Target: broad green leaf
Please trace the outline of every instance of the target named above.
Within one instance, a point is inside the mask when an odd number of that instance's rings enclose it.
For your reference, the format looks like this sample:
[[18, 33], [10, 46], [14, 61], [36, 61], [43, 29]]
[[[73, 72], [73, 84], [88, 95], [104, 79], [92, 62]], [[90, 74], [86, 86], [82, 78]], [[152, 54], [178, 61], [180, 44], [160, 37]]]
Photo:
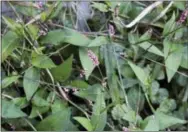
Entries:
[[145, 99], [144, 95], [141, 91], [141, 87], [140, 89], [136, 87], [133, 87], [129, 89], [128, 94], [127, 96], [128, 100], [129, 103], [131, 108], [135, 111], [137, 111], [138, 109], [138, 111], [142, 110], [144, 105]]
[[18, 37], [14, 32], [10, 31], [6, 33], [5, 36], [2, 37], [2, 53], [1, 51], [2, 58], [1, 62], [3, 62], [14, 50], [15, 49], [17, 48], [19, 44], [19, 41]]
[[14, 98], [12, 101], [15, 105], [21, 107], [19, 108], [23, 108], [27, 106], [28, 102], [26, 98], [27, 97], [17, 97], [19, 98]]
[[43, 88], [41, 88], [38, 90], [37, 91], [33, 97], [31, 101], [32, 104], [38, 107], [49, 106], [50, 106], [50, 104], [47, 100], [46, 97], [47, 99], [48, 92]]
[[26, 96], [27, 100], [30, 100], [33, 95], [37, 90], [40, 83], [40, 70], [34, 67], [29, 67], [31, 68], [27, 69], [24, 75], [24, 79], [23, 83], [24, 89]]
[[112, 110], [112, 113], [111, 111], [113, 119], [117, 120], [121, 120], [122, 119], [132, 123], [136, 123], [134, 122], [141, 120], [141, 118], [138, 114], [137, 117], [135, 111], [134, 111], [130, 108], [128, 108], [125, 104], [119, 105], [121, 104], [117, 104]]
[[67, 108], [67, 102], [64, 101], [57, 98], [57, 100], [56, 98], [54, 102], [51, 106], [52, 113], [55, 113], [59, 111], [63, 110]]
[[184, 50], [182, 54], [182, 58], [180, 66], [184, 68], [188, 69], [188, 46], [185, 46], [183, 50]]
[[93, 1], [92, 7], [96, 8], [97, 9], [102, 12], [107, 12], [108, 11], [107, 7], [108, 6], [102, 3], [94, 2]]
[[34, 118], [43, 114], [47, 112], [48, 110], [49, 112], [49, 107], [45, 106], [44, 107], [40, 107], [33, 105], [32, 108], [31, 112], [29, 116], [29, 118]]
[[159, 131], [159, 125], [157, 120], [156, 122], [155, 116], [151, 116], [151, 117], [148, 122], [148, 123], [145, 128], [144, 131]]
[[152, 103], [160, 104], [162, 101], [166, 100], [169, 96], [168, 90], [164, 88], [159, 88], [156, 94], [151, 96], [151, 99]]
[[171, 112], [176, 109], [176, 101], [172, 99], [166, 99], [164, 100], [160, 103], [159, 109], [158, 107], [157, 111], [159, 111], [165, 113]]
[[74, 80], [69, 83], [67, 84], [70, 85], [72, 87], [74, 87], [82, 89], [87, 89], [89, 85], [84, 81], [82, 80]]
[[44, 55], [38, 55], [34, 57], [32, 57], [32, 62], [31, 62], [33, 66], [35, 66], [39, 68], [53, 68], [57, 66], [53, 63], [53, 62], [48, 56]]
[[122, 119], [122, 115], [124, 115], [126, 110], [127, 109], [125, 104], [119, 105], [121, 104], [118, 104], [114, 107], [113, 108], [111, 112], [112, 116], [114, 120], [121, 120]]
[[124, 88], [129, 88], [139, 83], [138, 82], [136, 79], [126, 78], [124, 79], [123, 80], [123, 84]]
[[[104, 93], [99, 90], [98, 93], [95, 103], [93, 107], [91, 119], [91, 123], [93, 127], [93, 130], [96, 131], [103, 131], [104, 127], [106, 126], [107, 118], [107, 112], [106, 110], [101, 113], [101, 112], [106, 106], [104, 98]], [[100, 86], [101, 88], [103, 87], [101, 86]]]
[[65, 32], [62, 30], [58, 30], [60, 29], [56, 30], [53, 30], [47, 33], [47, 35], [41, 38], [41, 43], [47, 43], [48, 45], [48, 43], [56, 45], [61, 44], [59, 43], [64, 42], [65, 36]]
[[152, 94], [152, 95], [156, 95], [158, 93], [160, 85], [157, 81], [153, 81], [151, 85], [151, 88], [152, 92], [151, 90]]
[[73, 45], [80, 46], [88, 46], [88, 44], [92, 41], [89, 38], [82, 34], [74, 30], [70, 29], [65, 29], [61, 30], [55, 30], [48, 32], [49, 33], [45, 36], [41, 38], [41, 43], [52, 43], [50, 44], [58, 45], [64, 42], [67, 43], [69, 43]]
[[95, 66], [92, 61], [90, 57], [88, 55], [87, 49], [85, 48], [79, 48], [79, 55], [82, 66], [85, 72], [85, 76], [87, 81], [89, 77], [93, 70], [94, 70]]
[[132, 44], [134, 44], [138, 42], [139, 40], [139, 38], [138, 34], [128, 33], [128, 41]]
[[178, 118], [171, 116], [165, 114], [160, 112], [156, 112], [155, 115], [156, 120], [158, 120], [159, 125], [159, 129], [162, 130], [163, 130], [171, 126], [178, 124], [184, 124], [187, 122], [184, 120], [182, 120]]
[[20, 76], [9, 76], [11, 77], [7, 77], [2, 80], [2, 87], [0, 88], [5, 88], [12, 84], [13, 83], [17, 81]]
[[168, 79], [168, 81], [169, 83], [177, 71], [181, 63], [182, 55], [182, 49], [180, 49], [178, 50], [173, 52], [169, 54], [170, 55], [166, 58], [165, 63], [167, 75]]
[[7, 17], [2, 16], [2, 17], [4, 21], [11, 30], [15, 32], [19, 35], [21, 35], [23, 32], [23, 26], [22, 28], [21, 24], [18, 23], [12, 19]]
[[50, 105], [45, 99], [38, 95], [37, 96], [37, 92], [32, 99], [32, 104], [34, 104], [34, 105], [39, 107], [48, 106]]
[[143, 69], [139, 67], [132, 63], [133, 62], [128, 61], [129, 66], [130, 65], [138, 79], [144, 84], [146, 84], [146, 82], [148, 78], [148, 76]]
[[186, 2], [187, 1], [174, 1], [174, 4], [173, 5], [179, 9], [181, 10], [185, 10]]
[[102, 54], [104, 55], [105, 69], [106, 67], [107, 82], [109, 87], [110, 93], [111, 99], [112, 97], [112, 102], [115, 103], [119, 102], [120, 100], [120, 91], [118, 86], [118, 82], [117, 79], [118, 79], [115, 72], [115, 68], [117, 63], [117, 57], [113, 53], [115, 52], [114, 49], [116, 48], [112, 46], [115, 44], [110, 43], [112, 44], [105, 45], [101, 48], [103, 48], [101, 55]]
[[86, 89], [82, 89], [84, 90], [80, 89], [80, 90], [75, 92], [74, 94], [79, 97], [93, 101], [95, 101], [97, 97], [99, 92], [97, 92], [101, 89], [101, 85], [97, 84], [90, 86]]
[[14, 5], [15, 8], [17, 12], [18, 12], [26, 16], [28, 16], [32, 17], [38, 15], [38, 10], [35, 8], [31, 6], [26, 6]]
[[140, 47], [150, 52], [160, 56], [163, 56], [163, 53], [156, 47], [148, 42], [144, 42], [144, 43], [139, 44]]
[[173, 11], [173, 14], [170, 20], [165, 24], [162, 35], [166, 35], [174, 30], [174, 29], [176, 25], [175, 18], [175, 14]]
[[65, 32], [65, 42], [68, 43], [73, 44], [71, 45], [82, 46], [88, 46], [88, 45], [91, 41], [89, 38], [82, 34], [74, 30], [66, 29]]
[[62, 81], [61, 82], [66, 80], [67, 79], [68, 79], [71, 74], [72, 68], [73, 55], [71, 55], [68, 59], [61, 64], [56, 67], [51, 69], [52, 74], [54, 78], [58, 81]]
[[139, 41], [144, 41], [150, 39], [152, 34], [151, 32], [152, 30], [151, 29], [147, 31], [139, 38]]
[[32, 39], [36, 40], [38, 37], [38, 35], [39, 29], [37, 25], [33, 25], [31, 24], [27, 26], [28, 28], [28, 30], [30, 34], [32, 37]]
[[93, 130], [92, 125], [90, 120], [84, 117], [74, 117], [74, 120], [78, 121], [87, 131], [92, 131]]
[[70, 130], [68, 131], [72, 130], [69, 128], [71, 124], [70, 117], [70, 109], [65, 109], [63, 110], [62, 110], [51, 115], [50, 115], [43, 120], [39, 123], [38, 124], [36, 127], [38, 131], [65, 131]]
[[62, 9], [63, 4], [59, 1], [59, 3], [57, 3], [57, 6], [54, 10], [56, 11], [53, 11], [51, 17], [49, 18], [53, 18], [58, 16]]
[[3, 100], [2, 100], [1, 104], [2, 102], [1, 115], [3, 118], [15, 118], [24, 117], [27, 115], [25, 113], [21, 111], [21, 109], [12, 102], [11, 101]]
[[98, 36], [100, 37], [97, 37], [89, 43], [88, 47], [94, 47], [103, 45], [108, 44], [108, 42], [107, 38], [103, 36]]

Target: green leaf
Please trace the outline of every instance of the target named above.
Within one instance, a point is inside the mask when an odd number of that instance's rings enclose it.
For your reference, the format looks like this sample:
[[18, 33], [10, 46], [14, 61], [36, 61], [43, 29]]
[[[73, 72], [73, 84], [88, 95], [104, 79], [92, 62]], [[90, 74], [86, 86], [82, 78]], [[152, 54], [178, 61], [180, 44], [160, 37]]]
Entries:
[[96, 8], [97, 9], [102, 12], [108, 12], [107, 5], [103, 4], [104, 3], [93, 2], [92, 7]]
[[150, 116], [150, 118], [147, 125], [146, 126], [144, 130], [145, 131], [159, 131], [159, 127], [158, 120], [157, 122], [154, 116]]
[[29, 6], [28, 6], [14, 5], [15, 8], [17, 12], [18, 12], [26, 16], [28, 16], [32, 17], [38, 15], [38, 11], [35, 7]]
[[144, 84], [146, 84], [146, 82], [148, 78], [148, 76], [143, 69], [139, 67], [132, 63], [133, 62], [128, 61], [128, 63], [131, 67], [139, 80]]
[[139, 38], [138, 34], [128, 33], [128, 41], [132, 44], [134, 44], [138, 42], [139, 40]]
[[87, 81], [89, 77], [93, 70], [94, 70], [95, 66], [92, 61], [90, 57], [88, 55], [87, 49], [85, 48], [81, 48], [80, 46], [79, 51], [79, 55], [82, 66], [85, 72], [85, 76]]
[[170, 20], [165, 24], [162, 35], [163, 35], [163, 36], [168, 34], [169, 33], [173, 31], [176, 25], [175, 18], [175, 14], [173, 11], [173, 14]]
[[108, 44], [108, 42], [107, 38], [103, 36], [98, 36], [100, 37], [97, 37], [89, 43], [88, 47], [94, 47], [103, 45]]
[[45, 36], [41, 38], [41, 43], [48, 43], [52, 44], [57, 45], [61, 44], [62, 42], [69, 43], [73, 45], [80, 46], [88, 46], [88, 44], [92, 41], [89, 38], [84, 35], [80, 33], [75, 30], [69, 29], [64, 29], [62, 30], [55, 30], [48, 32], [49, 33]]
[[2, 80], [2, 88], [1, 86], [2, 89], [7, 87], [13, 83], [17, 81], [20, 76], [9, 76], [11, 77], [7, 77]]
[[12, 102], [6, 100], [2, 100], [2, 104], [1, 113], [3, 115], [0, 115], [4, 118], [15, 118], [24, 117], [27, 115], [21, 111], [21, 109]]
[[182, 51], [181, 47], [176, 51], [174, 51], [169, 54], [165, 61], [165, 62], [166, 69], [168, 80], [169, 83], [177, 71], [181, 63], [182, 55]]
[[31, 62], [33, 66], [35, 66], [39, 68], [53, 68], [57, 66], [53, 63], [53, 62], [48, 56], [44, 55], [38, 55], [34, 57], [32, 57], [32, 62]]
[[137, 110], [139, 111], [142, 110], [144, 105], [145, 99], [144, 95], [141, 91], [141, 87], [140, 89], [136, 87], [134, 87], [130, 88], [130, 90], [128, 92], [128, 96], [127, 94], [128, 101], [131, 107], [134, 111], [138, 111]]
[[135, 111], [134, 111], [130, 108], [128, 108], [125, 104], [119, 105], [121, 104], [117, 104], [112, 110], [112, 115], [113, 119], [117, 120], [121, 120], [122, 119], [132, 123], [136, 123], [134, 122], [141, 120], [141, 118], [138, 114], [137, 117]]
[[71, 74], [72, 68], [73, 55], [71, 55], [68, 59], [61, 64], [56, 67], [51, 69], [52, 74], [54, 78], [58, 81], [62, 81], [61, 82], [66, 80], [67, 79], [68, 79]]
[[87, 89], [89, 85], [84, 81], [80, 80], [74, 80], [69, 83], [67, 84], [73, 87], [79, 88], [82, 89]]
[[39, 31], [39, 29], [37, 25], [33, 25], [31, 24], [27, 26], [28, 28], [28, 30], [30, 34], [34, 40], [37, 40]]
[[71, 45], [82, 46], [88, 46], [88, 45], [91, 41], [89, 38], [84, 35], [80, 33], [75, 30], [66, 29], [65, 32], [65, 42], [68, 43], [73, 44]]
[[22, 25], [14, 20], [10, 18], [2, 16], [2, 17], [4, 21], [11, 30], [15, 32], [18, 36], [23, 36], [24, 32], [24, 29]]
[[27, 69], [24, 75], [24, 79], [23, 83], [24, 89], [26, 96], [27, 100], [30, 100], [33, 95], [37, 90], [40, 83], [40, 70], [34, 67], [29, 67], [31, 68]]
[[98, 91], [101, 89], [101, 85], [97, 84], [90, 86], [86, 89], [80, 90], [75, 92], [74, 95], [75, 95], [79, 97], [93, 101], [95, 101], [98, 95]]
[[[102, 93], [99, 89], [98, 91], [97, 98], [96, 97], [95, 105], [93, 107], [91, 119], [91, 123], [93, 127], [93, 130], [96, 131], [103, 131], [104, 127], [105, 128], [107, 120], [107, 112], [106, 110], [101, 113], [101, 112], [106, 106], [104, 98], [104, 96], [103, 91]], [[101, 88], [103, 87], [101, 86], [100, 86]]]
[[180, 66], [184, 68], [188, 69], [188, 46], [186, 46], [183, 48], [184, 50], [182, 54], [183, 55], [182, 58]]
[[2, 53], [1, 51], [2, 55], [2, 59], [1, 62], [3, 62], [14, 50], [15, 49], [18, 47], [19, 43], [18, 37], [14, 32], [10, 31], [6, 33], [5, 36], [2, 37]]
[[78, 121], [87, 131], [92, 131], [93, 130], [92, 125], [90, 120], [84, 117], [74, 117], [74, 120]]
[[55, 113], [67, 108], [67, 102], [64, 101], [57, 98], [58, 99], [55, 99], [54, 103], [51, 105], [52, 113]]
[[12, 101], [13, 103], [21, 108], [23, 108], [27, 106], [28, 102], [26, 98], [27, 97], [17, 97], [19, 98], [14, 98]]
[[144, 42], [144, 43], [139, 44], [140, 47], [150, 52], [160, 56], [163, 56], [163, 53], [156, 47], [148, 42]]
[[138, 82], [136, 79], [126, 78], [124, 79], [123, 80], [123, 84], [124, 88], [129, 88], [139, 83]]
[[48, 110], [49, 112], [49, 107], [43, 106], [45, 107], [40, 107], [33, 105], [32, 108], [31, 112], [29, 116], [29, 118], [34, 118], [47, 112]]
[[63, 30], [58, 30], [60, 29], [56, 30], [53, 30], [47, 33], [47, 35], [41, 38], [41, 43], [47, 43], [48, 45], [48, 43], [56, 45], [61, 44], [59, 43], [64, 42], [65, 37], [64, 39], [65, 35], [65, 34]]
[[62, 110], [51, 115], [50, 115], [40, 122], [36, 127], [38, 131], [65, 131], [69, 130], [69, 131], [71, 130], [70, 125], [72, 124], [70, 120], [70, 109], [65, 109], [63, 110]]
[[186, 2], [187, 1], [174, 1], [174, 4], [173, 5], [177, 8], [181, 10], [185, 10]]
[[152, 33], [151, 32], [152, 30], [151, 29], [147, 31], [139, 38], [139, 41], [143, 41], [148, 40], [151, 38]]
[[176, 101], [172, 99], [166, 99], [164, 100], [160, 103], [159, 109], [158, 107], [157, 111], [159, 111], [165, 113], [171, 112], [176, 109]]
[[119, 105], [121, 104], [118, 104], [114, 107], [113, 108], [111, 112], [112, 116], [114, 120], [121, 120], [122, 119], [122, 115], [125, 115], [126, 108], [127, 109], [125, 104]]
[[155, 117], [158, 121], [159, 125], [159, 129], [162, 130], [163, 130], [171, 126], [178, 124], [184, 124], [187, 122], [184, 120], [182, 120], [178, 118], [171, 116], [165, 114], [160, 112], [156, 112], [155, 115]]
[[155, 103], [159, 104], [163, 101], [167, 99], [169, 96], [168, 90], [164, 88], [159, 88], [156, 94], [151, 96], [152, 103]]
[[[45, 106], [49, 106], [50, 105], [46, 100], [36, 93], [32, 99], [32, 104], [35, 104], [33, 105], [41, 107]], [[37, 90], [37, 92], [38, 92], [38, 91]]]

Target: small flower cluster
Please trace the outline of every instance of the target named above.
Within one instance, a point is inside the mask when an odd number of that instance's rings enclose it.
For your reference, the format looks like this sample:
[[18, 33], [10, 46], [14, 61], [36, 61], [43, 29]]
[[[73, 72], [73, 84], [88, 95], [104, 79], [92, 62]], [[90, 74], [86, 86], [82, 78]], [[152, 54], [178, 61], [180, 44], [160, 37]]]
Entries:
[[94, 53], [90, 50], [88, 50], [88, 55], [89, 57], [92, 61], [94, 65], [94, 66], [98, 66], [99, 64], [98, 57], [94, 54], [96, 53]]
[[185, 10], [184, 10], [179, 19], [177, 23], [180, 24], [181, 24], [185, 21], [188, 16], [188, 8]]
[[39, 9], [43, 8], [44, 4], [42, 1], [38, 1], [40, 2], [37, 2], [37, 6]]
[[79, 74], [80, 78], [83, 78], [86, 73], [86, 71], [84, 70], [80, 70], [80, 76]]
[[129, 129], [125, 127], [122, 127], [123, 132], [129, 132]]
[[114, 36], [115, 32], [113, 25], [109, 24], [109, 31], [108, 29], [109, 34], [111, 37]]

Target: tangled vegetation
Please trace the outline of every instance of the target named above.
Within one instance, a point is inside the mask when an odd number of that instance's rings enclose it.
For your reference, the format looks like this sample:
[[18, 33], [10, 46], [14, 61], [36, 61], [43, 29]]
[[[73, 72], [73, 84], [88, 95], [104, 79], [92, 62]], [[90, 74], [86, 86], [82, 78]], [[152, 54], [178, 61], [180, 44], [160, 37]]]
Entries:
[[95, 2], [75, 2], [49, 1], [47, 2], [6, 2], [13, 12], [13, 17], [2, 14], [1, 29], [2, 44], [1, 61], [1, 106], [1, 124], [2, 130], [25, 131], [136, 131], [144, 131], [175, 130], [184, 131], [188, 130], [188, 18], [188, 5], [186, 1], [166, 1], [146, 2], [142, 1], [116, 2], [107, 1]]

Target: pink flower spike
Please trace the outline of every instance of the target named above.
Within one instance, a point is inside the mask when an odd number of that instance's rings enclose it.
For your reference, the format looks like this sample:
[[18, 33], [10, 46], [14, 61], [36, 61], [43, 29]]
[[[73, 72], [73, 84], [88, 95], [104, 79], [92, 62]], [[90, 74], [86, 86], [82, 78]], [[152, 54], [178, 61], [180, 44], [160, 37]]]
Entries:
[[88, 50], [88, 55], [89, 57], [92, 61], [94, 65], [94, 66], [98, 66], [99, 64], [98, 57], [94, 54], [96, 53], [94, 53], [90, 50]]
[[187, 9], [185, 10], [184, 10], [179, 19], [177, 23], [180, 24], [182, 24], [186, 19], [188, 15], [188, 9]]

